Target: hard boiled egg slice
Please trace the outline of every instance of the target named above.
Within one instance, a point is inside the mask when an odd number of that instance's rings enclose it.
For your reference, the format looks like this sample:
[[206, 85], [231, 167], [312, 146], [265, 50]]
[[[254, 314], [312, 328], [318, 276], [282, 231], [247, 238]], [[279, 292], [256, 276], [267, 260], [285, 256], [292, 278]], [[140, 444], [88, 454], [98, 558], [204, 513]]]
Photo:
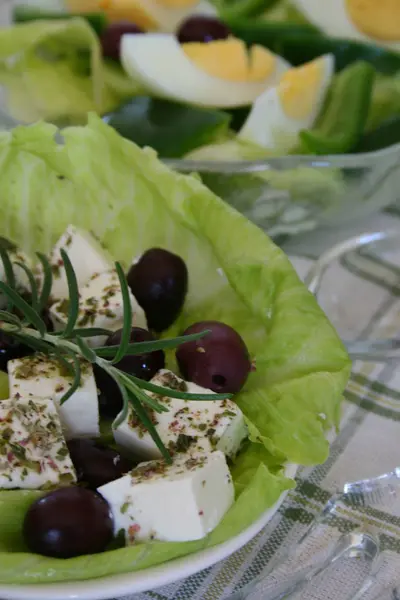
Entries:
[[275, 84], [290, 65], [278, 56], [265, 49], [256, 46], [249, 55], [244, 43], [233, 38], [205, 44], [180, 44], [174, 35], [154, 33], [148, 34], [123, 35], [121, 46], [121, 62], [127, 74], [151, 95], [203, 106], [224, 108], [250, 105], [267, 87]]
[[175, 32], [181, 22], [189, 16], [196, 14], [209, 15], [216, 15], [216, 10], [214, 6], [206, 0], [93, 0], [66, 0], [68, 8], [71, 12], [83, 12], [102, 11], [106, 13], [110, 21], [117, 21], [126, 20], [134, 23], [145, 30], [151, 30], [167, 32]]
[[277, 86], [267, 90], [256, 100], [246, 121], [238, 135], [240, 139], [257, 144], [267, 149], [282, 152], [287, 152], [294, 148], [298, 139], [298, 135], [301, 130], [310, 128], [314, 123], [320, 111], [334, 73], [334, 57], [331, 53], [302, 66], [291, 69], [284, 74]]
[[328, 35], [364, 41], [374, 42], [378, 44], [387, 46], [396, 50], [400, 50], [400, 0], [292, 0], [297, 8], [301, 10], [308, 20]]

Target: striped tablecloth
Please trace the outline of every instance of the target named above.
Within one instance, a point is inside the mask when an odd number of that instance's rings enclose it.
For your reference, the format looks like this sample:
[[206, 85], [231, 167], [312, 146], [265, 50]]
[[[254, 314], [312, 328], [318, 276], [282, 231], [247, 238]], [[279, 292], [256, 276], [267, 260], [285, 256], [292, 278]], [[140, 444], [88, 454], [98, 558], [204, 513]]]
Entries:
[[[172, 585], [125, 598], [131, 600], [221, 600], [259, 575], [274, 555], [295, 542], [300, 537], [334, 491], [348, 481], [372, 477], [391, 470], [400, 464], [400, 369], [397, 364], [383, 365], [355, 362], [353, 373], [347, 389], [340, 435], [332, 442], [330, 458], [323, 466], [299, 470], [297, 488], [290, 493], [286, 501], [274, 518], [259, 535], [238, 552], [213, 567]], [[299, 274], [303, 276], [323, 250], [340, 241], [364, 231], [394, 229], [399, 231], [399, 260], [387, 264], [364, 260], [337, 268], [337, 274], [331, 278], [335, 283], [334, 293], [340, 300], [346, 299], [345, 327], [353, 328], [355, 335], [391, 335], [400, 329], [400, 209], [392, 208], [340, 233], [327, 231], [305, 235], [287, 242], [284, 246]], [[386, 594], [382, 591], [382, 600], [392, 599], [391, 584], [397, 577], [400, 585], [400, 505], [388, 511], [373, 511], [370, 522], [380, 528], [382, 548], [389, 551], [379, 579], [388, 587]], [[343, 574], [339, 573], [332, 580], [319, 582], [300, 597], [305, 600], [351, 600], [343, 594]], [[361, 523], [362, 516], [355, 511], [345, 517], [352, 523]], [[365, 596], [366, 600], [373, 597], [372, 593]], [[363, 300], [362, 311], [359, 300]]]

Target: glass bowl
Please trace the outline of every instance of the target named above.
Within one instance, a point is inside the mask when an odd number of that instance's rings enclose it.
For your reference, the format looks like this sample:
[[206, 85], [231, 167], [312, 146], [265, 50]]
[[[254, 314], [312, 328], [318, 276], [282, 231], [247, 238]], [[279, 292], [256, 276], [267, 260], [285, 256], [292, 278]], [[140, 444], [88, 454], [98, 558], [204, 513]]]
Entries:
[[[319, 226], [337, 228], [377, 211], [397, 201], [400, 195], [400, 143], [385, 149], [365, 154], [341, 155], [320, 157], [312, 156], [285, 156], [266, 160], [237, 162], [213, 161], [198, 162], [186, 160], [169, 160], [165, 162], [182, 173], [197, 173], [212, 190], [262, 228], [271, 236], [276, 237], [282, 234], [294, 234], [315, 229]], [[4, 89], [0, 89], [0, 129], [9, 129], [18, 124], [7, 113]], [[17, 0], [0, 0], [0, 26], [5, 28], [10, 22], [11, 9]]]
[[283, 234], [294, 234], [314, 229], [320, 226], [337, 228], [366, 216], [396, 202], [400, 197], [400, 143], [378, 151], [362, 154], [327, 156], [288, 156], [257, 161], [230, 162], [224, 161], [213, 162], [209, 161], [169, 160], [165, 162], [182, 173], [198, 173], [204, 183], [227, 202], [243, 213], [272, 236]]
[[332, 322], [345, 344], [352, 359], [373, 362], [400, 361], [400, 229], [388, 231], [365, 233], [338, 244], [321, 255], [306, 276], [304, 280], [309, 289], [316, 297], [320, 305]]

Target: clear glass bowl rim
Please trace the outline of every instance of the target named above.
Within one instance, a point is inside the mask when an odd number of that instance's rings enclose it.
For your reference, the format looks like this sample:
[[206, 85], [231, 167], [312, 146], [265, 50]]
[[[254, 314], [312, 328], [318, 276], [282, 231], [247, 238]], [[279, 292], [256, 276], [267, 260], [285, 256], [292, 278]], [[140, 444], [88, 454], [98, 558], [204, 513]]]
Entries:
[[[394, 229], [384, 231], [366, 232], [347, 239], [333, 246], [321, 254], [314, 264], [307, 273], [304, 279], [305, 284], [311, 293], [313, 293], [318, 301], [318, 293], [322, 285], [325, 272], [330, 266], [347, 254], [352, 251], [370, 246], [374, 246], [380, 242], [390, 241], [394, 240], [400, 249], [400, 231]], [[352, 360], [361, 360], [367, 362], [384, 362], [400, 361], [400, 338], [390, 338], [386, 339], [364, 339], [353, 341], [342, 340]]]
[[267, 170], [277, 170], [292, 169], [300, 167], [317, 168], [329, 168], [348, 169], [372, 166], [377, 162], [396, 159], [400, 165], [400, 142], [382, 149], [366, 153], [352, 154], [341, 154], [320, 156], [312, 155], [290, 155], [257, 160], [229, 161], [213, 161], [209, 160], [201, 161], [182, 159], [162, 159], [165, 164], [174, 169], [184, 173], [193, 172], [233, 174], [246, 174], [259, 172]]

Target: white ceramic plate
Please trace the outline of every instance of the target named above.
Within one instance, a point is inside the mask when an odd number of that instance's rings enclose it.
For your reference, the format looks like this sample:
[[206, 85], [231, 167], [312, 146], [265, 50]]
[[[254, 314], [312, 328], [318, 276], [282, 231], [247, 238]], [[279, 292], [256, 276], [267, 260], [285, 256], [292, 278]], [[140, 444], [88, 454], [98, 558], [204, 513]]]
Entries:
[[[285, 499], [288, 492], [284, 492], [274, 506], [268, 510], [254, 523], [239, 535], [222, 544], [206, 550], [147, 569], [136, 572], [85, 581], [62, 583], [30, 585], [0, 585], [0, 598], [7, 600], [106, 600], [130, 594], [137, 593], [169, 584], [194, 574], [224, 559], [242, 547], [260, 532], [276, 513]], [[286, 477], [293, 478], [297, 470], [297, 465], [288, 465], [285, 472]]]

